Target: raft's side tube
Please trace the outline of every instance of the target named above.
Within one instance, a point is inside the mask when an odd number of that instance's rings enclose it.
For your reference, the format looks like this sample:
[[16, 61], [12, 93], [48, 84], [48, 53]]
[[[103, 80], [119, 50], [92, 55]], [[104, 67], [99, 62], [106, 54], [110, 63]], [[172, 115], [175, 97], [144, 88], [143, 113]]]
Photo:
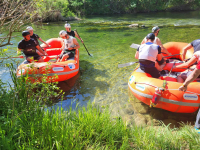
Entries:
[[[170, 42], [166, 43], [163, 45], [172, 55], [177, 54], [181, 54], [183, 53], [183, 49], [187, 44], [188, 46], [188, 43], [178, 42]], [[192, 57], [194, 50], [192, 47], [191, 49], [187, 50], [186, 56], [185, 58], [187, 59]], [[182, 55], [178, 55], [178, 56], [172, 58], [176, 58], [178, 59], [183, 60], [183, 59]]]

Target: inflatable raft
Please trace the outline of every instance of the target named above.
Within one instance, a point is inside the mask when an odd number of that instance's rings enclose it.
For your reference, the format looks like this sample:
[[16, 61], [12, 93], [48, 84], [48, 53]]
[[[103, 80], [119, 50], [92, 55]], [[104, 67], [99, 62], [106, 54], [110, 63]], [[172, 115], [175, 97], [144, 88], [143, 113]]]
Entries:
[[[193, 82], [189, 84], [186, 92], [179, 91], [178, 89], [182, 84], [183, 83], [178, 83], [176, 78], [179, 73], [180, 75], [180, 72], [186, 70], [184, 69], [175, 69], [171, 72], [171, 69], [173, 65], [177, 65], [181, 63], [182, 57], [180, 54], [179, 56], [175, 56], [175, 64], [173, 60], [173, 62], [167, 63], [167, 64], [164, 69], [166, 73], [162, 75], [161, 79], [152, 78], [150, 75], [144, 72], [138, 67], [134, 70], [129, 78], [128, 83], [129, 88], [132, 94], [138, 99], [148, 105], [167, 110], [172, 112], [181, 113], [192, 113], [198, 110], [200, 105], [200, 83], [196, 81]], [[170, 53], [174, 54], [178, 54], [182, 53], [182, 48], [187, 45], [187, 43], [172, 42], [164, 44], [164, 46]], [[189, 50], [188, 49], [186, 56], [186, 58], [190, 58], [192, 56], [193, 52], [193, 48]]]
[[[67, 80], [75, 76], [79, 71], [79, 51], [77, 48], [75, 52], [75, 57], [69, 60], [68, 60], [61, 62], [56, 62], [57, 60], [57, 54], [58, 56], [61, 52], [62, 51], [61, 48], [63, 44], [63, 40], [60, 38], [52, 38], [45, 42], [52, 46], [49, 48], [44, 48], [48, 55], [47, 58], [45, 55], [43, 58], [45, 62], [35, 63], [29, 63], [25, 60], [23, 63], [18, 66], [17, 71], [17, 77], [24, 76], [28, 76], [29, 81], [32, 82], [54, 82]], [[41, 47], [43, 47], [46, 45], [42, 44]]]

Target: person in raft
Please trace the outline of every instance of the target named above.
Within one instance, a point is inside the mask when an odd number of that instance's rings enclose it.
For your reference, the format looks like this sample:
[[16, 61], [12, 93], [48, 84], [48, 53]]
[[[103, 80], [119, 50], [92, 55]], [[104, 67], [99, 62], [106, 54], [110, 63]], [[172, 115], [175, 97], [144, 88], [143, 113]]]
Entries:
[[[193, 57], [187, 62], [177, 66], [172, 67], [174, 68], [178, 68], [187, 67], [196, 62], [197, 60], [197, 63], [196, 68], [192, 71], [188, 71], [190, 72], [186, 78], [184, 82], [184, 79], [179, 80], [179, 82], [184, 83], [179, 87], [179, 91], [184, 91], [184, 93], [187, 89], [187, 86], [193, 81], [197, 78], [199, 78], [200, 76], [200, 51], [196, 51], [193, 55]], [[198, 132], [199, 134], [200, 132], [200, 108], [196, 117], [195, 128]]]
[[183, 61], [186, 61], [185, 56], [187, 52], [187, 50], [188, 50], [193, 47], [194, 49], [194, 53], [198, 51], [200, 51], [200, 39], [195, 40], [193, 41], [183, 48], [183, 52], [182, 57], [183, 55]]
[[[139, 59], [140, 67], [140, 69], [147, 73], [148, 73], [154, 78], [159, 78], [160, 76], [159, 70], [160, 71], [162, 70], [164, 66], [160, 67], [157, 62], [162, 60], [161, 49], [161, 47], [155, 44], [153, 44], [154, 38], [155, 40], [155, 35], [153, 33], [149, 33], [146, 37], [147, 41], [146, 43], [141, 45], [137, 50], [135, 56], [136, 59]], [[156, 60], [157, 58], [157, 61]]]
[[29, 62], [33, 62], [35, 61], [40, 62], [44, 62], [43, 58], [39, 55], [48, 55], [47, 53], [43, 51], [39, 45], [37, 44], [35, 40], [30, 38], [30, 34], [29, 31], [24, 31], [23, 30], [22, 35], [24, 39], [21, 40], [18, 44], [18, 49], [17, 53], [19, 53], [19, 51], [21, 51], [25, 54], [26, 58], [27, 61]]
[[58, 62], [65, 61], [66, 59], [73, 58], [75, 54], [75, 50], [79, 48], [80, 48], [80, 46], [76, 39], [76, 38], [73, 37], [68, 35], [66, 31], [62, 30], [59, 33], [60, 37], [63, 38], [63, 43], [64, 41], [63, 47], [61, 49], [63, 50], [60, 55], [58, 59]]
[[71, 30], [71, 25], [70, 24], [66, 22], [66, 24], [64, 26], [67, 32], [67, 34], [73, 37], [74, 37], [78, 38], [83, 44], [83, 42], [82, 38], [78, 35], [76, 31]]
[[28, 32], [29, 30], [30, 36], [30, 37], [34, 39], [36, 42], [38, 46], [39, 44], [38, 39], [43, 43], [47, 45], [47, 47], [51, 47], [51, 46], [41, 39], [37, 34], [33, 33], [33, 28], [30, 26], [29, 25], [26, 29]]
[[[155, 41], [154, 39], [153, 43], [159, 45], [161, 48], [161, 52], [168, 54], [166, 55], [170, 55], [172, 54], [168, 52], [166, 48], [162, 45], [161, 40], [157, 37], [159, 33], [160, 29], [158, 26], [156, 26], [152, 28], [152, 32], [155, 36]], [[147, 39], [146, 40], [146, 36], [141, 43], [142, 44], [146, 43]]]
[[[182, 83], [187, 79], [188, 79], [191, 74], [195, 74], [193, 73], [197, 71], [195, 71], [196, 70], [200, 69], [200, 51], [196, 51], [193, 55], [191, 59], [188, 61], [179, 65], [175, 66], [172, 67], [175, 68], [189, 68], [189, 67], [197, 62], [197, 65], [195, 69], [194, 68], [194, 71], [187, 71], [189, 70], [184, 71], [177, 77], [177, 81], [181, 83]], [[195, 77], [198, 78], [196, 77], [200, 78], [200, 76]]]

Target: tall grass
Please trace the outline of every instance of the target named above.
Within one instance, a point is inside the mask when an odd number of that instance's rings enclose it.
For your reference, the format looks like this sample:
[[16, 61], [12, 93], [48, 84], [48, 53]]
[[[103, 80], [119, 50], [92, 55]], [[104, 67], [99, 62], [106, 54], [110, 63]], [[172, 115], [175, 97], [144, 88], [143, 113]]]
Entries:
[[[48, 109], [44, 101], [30, 93], [32, 88], [37, 85], [26, 83], [26, 77], [22, 78], [16, 78], [14, 71], [11, 68], [11, 72], [14, 85], [10, 87], [10, 90], [0, 81], [0, 114], [1, 112], [0, 121], [0, 149], [53, 149], [125, 149], [123, 150], [132, 149], [200, 149], [200, 140], [199, 135], [191, 126], [183, 124], [183, 127], [178, 129], [171, 129], [167, 126], [160, 126], [138, 127], [134, 125], [127, 127], [120, 117], [114, 119], [110, 117], [110, 113], [107, 108], [101, 110], [93, 104], [89, 103], [87, 107], [77, 108], [75, 112], [71, 110], [65, 111], [62, 109]], [[48, 86], [47, 91], [39, 90], [37, 92], [38, 96], [46, 96], [46, 100], [48, 100], [50, 96], [56, 94], [53, 92], [55, 85], [50, 86], [49, 84], [42, 84], [41, 88]]]

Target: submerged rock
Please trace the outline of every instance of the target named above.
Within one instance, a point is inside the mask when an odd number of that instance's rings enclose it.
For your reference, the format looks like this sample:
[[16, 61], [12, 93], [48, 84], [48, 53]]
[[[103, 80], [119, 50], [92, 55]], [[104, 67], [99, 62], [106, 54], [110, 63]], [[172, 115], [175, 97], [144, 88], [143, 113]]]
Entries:
[[130, 27], [139, 27], [139, 24], [132, 24], [130, 25], [128, 26]]

